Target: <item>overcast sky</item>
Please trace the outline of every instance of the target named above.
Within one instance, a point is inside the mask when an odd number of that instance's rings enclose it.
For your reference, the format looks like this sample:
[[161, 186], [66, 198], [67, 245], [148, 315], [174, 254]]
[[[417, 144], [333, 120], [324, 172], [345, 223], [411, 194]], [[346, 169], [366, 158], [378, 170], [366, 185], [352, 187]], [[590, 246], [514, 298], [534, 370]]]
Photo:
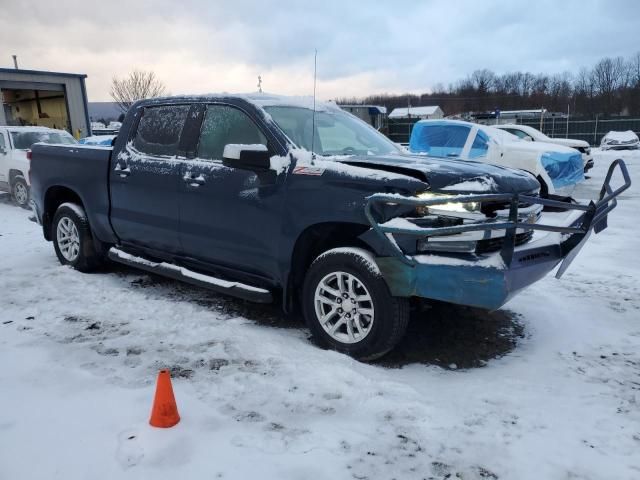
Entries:
[[446, 85], [480, 68], [488, 68], [498, 73], [516, 70], [547, 73], [574, 72], [606, 56], [629, 56], [640, 50], [640, 0], [515, 1], [511, 0], [443, 1], [398, 0], [381, 2], [344, 0], [292, 1], [137, 1], [20, 1], [0, 0], [0, 66], [12, 67], [11, 54], [17, 54], [21, 68], [30, 69], [86, 73], [89, 101], [108, 101], [111, 77], [121, 76], [134, 69], [153, 70], [172, 93], [239, 92], [257, 91], [257, 75], [262, 75], [264, 90], [275, 93], [303, 95], [312, 93], [314, 48], [318, 50], [318, 96], [323, 99], [379, 93], [425, 92], [438, 83]]

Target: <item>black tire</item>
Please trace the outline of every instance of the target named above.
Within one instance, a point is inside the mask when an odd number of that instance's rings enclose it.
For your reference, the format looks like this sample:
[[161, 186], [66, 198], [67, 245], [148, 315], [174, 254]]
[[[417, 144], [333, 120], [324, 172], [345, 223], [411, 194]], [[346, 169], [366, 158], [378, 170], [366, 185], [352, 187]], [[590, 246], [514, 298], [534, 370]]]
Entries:
[[[80, 205], [73, 203], [64, 203], [57, 208], [51, 227], [51, 236], [56, 254], [61, 264], [65, 265], [69, 265], [82, 272], [90, 272], [94, 271], [103, 265], [104, 257], [97, 252], [91, 232], [89, 224], [85, 211]], [[78, 241], [77, 255], [73, 258], [67, 258], [63, 252], [59, 243], [58, 236], [58, 225], [64, 221], [71, 221], [77, 232], [77, 243]]]
[[[390, 292], [371, 254], [365, 250], [353, 248], [337, 248], [323, 253], [312, 263], [305, 277], [302, 296], [302, 303], [305, 320], [316, 342], [324, 347], [339, 351], [360, 360], [373, 360], [382, 356], [391, 350], [401, 339], [405, 333], [409, 318], [409, 302], [407, 298], [393, 297]], [[366, 290], [373, 305], [374, 316], [369, 330], [363, 338], [353, 343], [347, 343], [337, 340], [323, 328], [316, 312], [316, 291], [323, 280], [340, 271], [354, 276]]]
[[13, 200], [17, 205], [23, 208], [29, 208], [29, 204], [30, 192], [29, 187], [25, 179], [22, 175], [18, 175], [14, 177], [11, 186], [11, 192]]

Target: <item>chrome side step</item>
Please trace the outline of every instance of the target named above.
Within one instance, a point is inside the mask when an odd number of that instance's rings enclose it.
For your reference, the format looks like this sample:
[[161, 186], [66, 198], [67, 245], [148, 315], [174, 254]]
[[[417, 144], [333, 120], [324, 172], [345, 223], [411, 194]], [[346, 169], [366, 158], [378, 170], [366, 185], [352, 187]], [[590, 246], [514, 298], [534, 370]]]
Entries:
[[273, 300], [271, 293], [265, 289], [248, 285], [239, 282], [224, 280], [208, 275], [196, 272], [184, 267], [164, 262], [154, 262], [141, 257], [130, 254], [113, 246], [108, 253], [108, 258], [115, 262], [123, 264], [142, 270], [171, 278], [219, 292], [224, 293], [257, 303], [271, 303]]

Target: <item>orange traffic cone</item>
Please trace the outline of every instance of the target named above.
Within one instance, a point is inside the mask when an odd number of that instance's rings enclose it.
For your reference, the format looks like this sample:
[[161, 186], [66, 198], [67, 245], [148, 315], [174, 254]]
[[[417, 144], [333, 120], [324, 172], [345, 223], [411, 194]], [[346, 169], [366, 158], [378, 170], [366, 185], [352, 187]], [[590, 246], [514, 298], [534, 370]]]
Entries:
[[171, 382], [170, 374], [168, 370], [161, 370], [158, 375], [156, 391], [153, 404], [151, 415], [149, 422], [151, 426], [162, 428], [168, 428], [177, 424], [180, 420]]

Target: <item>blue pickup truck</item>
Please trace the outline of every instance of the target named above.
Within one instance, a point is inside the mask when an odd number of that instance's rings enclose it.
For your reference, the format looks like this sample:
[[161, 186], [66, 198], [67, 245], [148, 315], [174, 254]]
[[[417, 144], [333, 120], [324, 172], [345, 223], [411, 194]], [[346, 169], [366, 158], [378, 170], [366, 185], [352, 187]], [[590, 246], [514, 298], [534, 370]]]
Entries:
[[[479, 163], [408, 155], [368, 125], [330, 103], [315, 105], [300, 99], [258, 94], [167, 97], [141, 101], [132, 106], [112, 147], [34, 144], [31, 159], [32, 207], [46, 239], [52, 241], [60, 262], [84, 272], [99, 268], [107, 259], [257, 302], [279, 301], [287, 312], [300, 309], [319, 344], [367, 360], [383, 356], [402, 338], [408, 321], [410, 298], [423, 298], [495, 309], [562, 262], [561, 274], [594, 229], [596, 233], [606, 227], [606, 216], [629, 181], [624, 163], [614, 161], [597, 204], [538, 197], [540, 185], [530, 173]], [[615, 168], [620, 168], [627, 181], [615, 192], [608, 183]], [[555, 210], [553, 221], [545, 224], [543, 208]]]

